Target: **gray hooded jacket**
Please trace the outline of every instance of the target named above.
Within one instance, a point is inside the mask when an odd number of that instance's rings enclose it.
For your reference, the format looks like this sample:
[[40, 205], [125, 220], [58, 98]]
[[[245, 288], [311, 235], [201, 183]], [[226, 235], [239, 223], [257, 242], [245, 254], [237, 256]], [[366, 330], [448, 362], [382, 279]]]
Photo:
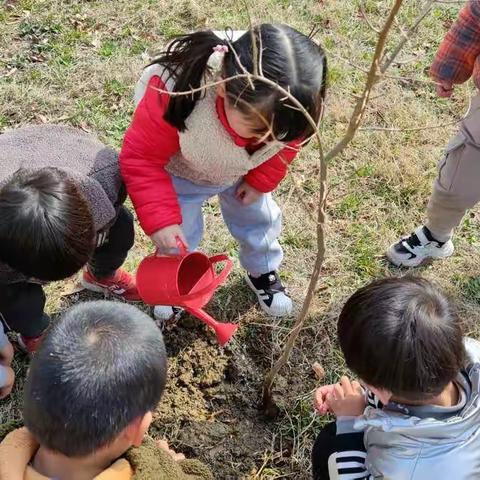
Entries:
[[[104, 145], [93, 136], [71, 127], [60, 125], [38, 125], [19, 128], [0, 135], [0, 189], [10, 176], [20, 168], [35, 169], [46, 167], [56, 167], [68, 173], [77, 183], [89, 203], [97, 233], [108, 228], [115, 219], [118, 207], [125, 198], [123, 185], [120, 174], [117, 153]], [[0, 263], [0, 283], [12, 283], [26, 280], [25, 277], [4, 264]]]
[[449, 409], [433, 406], [409, 407], [394, 404], [390, 404], [382, 410], [368, 407], [363, 416], [356, 419], [354, 425], [355, 430], [364, 430], [364, 441], [367, 453], [365, 465], [373, 479], [398, 480], [469, 480], [480, 479], [480, 343], [476, 340], [465, 338], [467, 357], [465, 369], [457, 378], [456, 382], [462, 392], [460, 401], [462, 405], [459, 409], [452, 406], [453, 413], [449, 413]]

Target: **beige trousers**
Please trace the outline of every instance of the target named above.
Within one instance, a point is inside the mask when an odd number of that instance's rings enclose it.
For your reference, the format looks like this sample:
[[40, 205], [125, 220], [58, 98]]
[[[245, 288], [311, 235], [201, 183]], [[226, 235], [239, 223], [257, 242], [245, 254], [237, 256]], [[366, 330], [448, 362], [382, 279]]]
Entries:
[[454, 228], [458, 226], [467, 210], [471, 208], [480, 201], [480, 94], [472, 99], [471, 108], [466, 119], [462, 121], [459, 132], [450, 141], [447, 147], [445, 155], [438, 165], [438, 175], [433, 187], [433, 191], [428, 205], [426, 225], [438, 241], [446, 241], [452, 236]]

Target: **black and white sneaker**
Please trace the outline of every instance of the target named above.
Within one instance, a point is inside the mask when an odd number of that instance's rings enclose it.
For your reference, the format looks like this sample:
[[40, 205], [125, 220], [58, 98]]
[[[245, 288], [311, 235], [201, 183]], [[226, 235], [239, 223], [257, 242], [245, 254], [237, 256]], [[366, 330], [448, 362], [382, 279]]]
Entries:
[[292, 315], [293, 303], [281, 281], [277, 272], [273, 271], [256, 278], [247, 273], [246, 282], [252, 290], [257, 296], [260, 305], [263, 310], [270, 315], [276, 317], [282, 317]]
[[388, 260], [396, 266], [415, 267], [420, 265], [428, 259], [446, 258], [450, 256], [454, 253], [454, 245], [450, 238], [447, 242], [441, 242], [435, 239], [429, 229], [425, 226], [420, 226], [408, 237], [404, 238], [396, 243], [390, 246], [386, 253]]

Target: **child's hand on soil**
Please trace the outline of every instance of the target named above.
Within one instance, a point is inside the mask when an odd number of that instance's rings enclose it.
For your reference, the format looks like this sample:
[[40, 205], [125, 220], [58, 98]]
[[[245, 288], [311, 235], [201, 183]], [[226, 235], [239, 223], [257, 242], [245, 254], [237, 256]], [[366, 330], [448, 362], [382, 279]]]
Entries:
[[11, 364], [14, 356], [14, 350], [12, 345], [9, 341], [6, 346], [1, 350], [0, 351], [0, 364], [8, 368]]
[[329, 408], [326, 402], [327, 396], [332, 393], [335, 386], [335, 383], [330, 385], [322, 386], [315, 391], [314, 400], [314, 406], [315, 410], [322, 415], [329, 413]]
[[13, 388], [15, 381], [15, 374], [12, 368], [10, 367], [2, 367], [5, 371], [6, 377], [6, 382], [4, 386], [0, 388], [0, 399], [3, 399], [7, 397], [11, 392]]
[[243, 181], [238, 187], [236, 191], [236, 199], [241, 203], [246, 206], [248, 206], [254, 203], [259, 200], [263, 193], [250, 186], [247, 182]]
[[358, 416], [363, 414], [366, 406], [366, 401], [363, 389], [357, 381], [350, 381], [346, 376], [342, 376], [340, 382], [333, 386], [332, 391], [326, 395], [326, 402], [328, 409], [338, 417], [343, 416]]
[[153, 233], [150, 237], [152, 241], [159, 250], [159, 253], [165, 253], [172, 249], [177, 249], [177, 236], [181, 239], [188, 249], [188, 244], [184, 236], [183, 230], [180, 225], [170, 225]]
[[176, 453], [174, 450], [169, 447], [168, 443], [164, 440], [158, 440], [157, 442], [157, 446], [161, 449], [170, 454], [175, 461], [178, 461], [185, 460], [185, 456], [184, 455], [180, 453]]

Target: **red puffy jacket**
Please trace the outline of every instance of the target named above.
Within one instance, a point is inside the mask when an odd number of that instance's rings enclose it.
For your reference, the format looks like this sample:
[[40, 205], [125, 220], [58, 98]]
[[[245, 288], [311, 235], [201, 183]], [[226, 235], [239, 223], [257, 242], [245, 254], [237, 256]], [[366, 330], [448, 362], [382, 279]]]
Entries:
[[[170, 159], [179, 149], [179, 138], [177, 129], [165, 121], [163, 117], [168, 105], [169, 98], [168, 94], [160, 94], [157, 89], [166, 89], [159, 76], [154, 76], [150, 81], [143, 98], [137, 106], [132, 122], [126, 133], [120, 155], [120, 169], [143, 230], [148, 236], [167, 226], [182, 223], [181, 212], [171, 176], [165, 169]], [[300, 141], [292, 141], [287, 147], [267, 161], [249, 172], [243, 179], [256, 190], [266, 193], [274, 190], [287, 173], [287, 166], [295, 157], [300, 146]], [[239, 137], [228, 124], [225, 113], [223, 99], [217, 97], [217, 111], [220, 120], [238, 146], [244, 146], [250, 154], [261, 145], [253, 145], [253, 140]]]

